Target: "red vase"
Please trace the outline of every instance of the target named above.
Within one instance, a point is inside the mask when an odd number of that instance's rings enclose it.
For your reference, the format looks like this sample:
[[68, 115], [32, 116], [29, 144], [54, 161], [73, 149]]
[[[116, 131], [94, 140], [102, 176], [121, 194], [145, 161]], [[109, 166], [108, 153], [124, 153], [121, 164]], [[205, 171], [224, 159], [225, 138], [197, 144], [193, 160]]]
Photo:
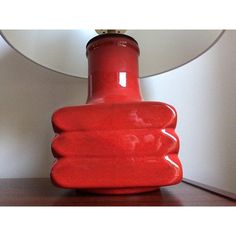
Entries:
[[52, 152], [57, 159], [54, 164], [51, 171], [51, 179], [57, 185], [64, 188], [73, 188], [96, 193], [117, 194], [134, 193], [150, 191], [166, 185], [178, 184], [182, 178], [182, 168], [178, 157], [179, 141], [175, 131], [177, 117], [175, 109], [171, 106], [160, 102], [144, 102], [141, 97], [138, 79], [138, 62], [139, 50], [137, 42], [129, 36], [117, 34], [106, 34], [97, 36], [89, 41], [87, 45], [87, 54], [89, 69], [89, 80], [88, 99], [86, 104], [81, 106], [67, 107], [58, 110], [53, 114], [52, 121], [54, 130], [57, 134], [52, 143]]

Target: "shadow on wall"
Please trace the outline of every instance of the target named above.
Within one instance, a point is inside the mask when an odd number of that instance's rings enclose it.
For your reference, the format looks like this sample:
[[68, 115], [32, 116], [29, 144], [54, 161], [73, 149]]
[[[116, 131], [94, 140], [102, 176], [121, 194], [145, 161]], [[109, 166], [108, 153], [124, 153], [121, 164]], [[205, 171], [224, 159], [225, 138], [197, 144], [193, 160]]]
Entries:
[[60, 74], [41, 67], [28, 60], [16, 52], [7, 45], [4, 40], [0, 38], [0, 178], [7, 178], [44, 177], [48, 177], [50, 172], [51, 165], [54, 160], [50, 148], [50, 142], [54, 135], [51, 124], [51, 116], [54, 111], [60, 107], [83, 104], [86, 100], [87, 96], [87, 80], [78, 79]]

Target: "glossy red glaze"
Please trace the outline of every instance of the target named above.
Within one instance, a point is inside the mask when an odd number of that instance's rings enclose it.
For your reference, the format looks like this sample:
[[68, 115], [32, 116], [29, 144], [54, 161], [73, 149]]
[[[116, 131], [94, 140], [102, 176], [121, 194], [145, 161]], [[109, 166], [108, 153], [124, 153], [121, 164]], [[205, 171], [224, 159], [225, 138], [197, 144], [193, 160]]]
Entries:
[[87, 46], [87, 54], [89, 66], [89, 88], [87, 104], [80, 106], [62, 108], [54, 113], [52, 119], [54, 130], [57, 134], [52, 143], [52, 152], [57, 159], [51, 171], [51, 178], [54, 183], [65, 188], [74, 188], [97, 193], [116, 194], [123, 194], [150, 191], [165, 185], [171, 185], [179, 183], [182, 178], [182, 167], [177, 155], [179, 150], [179, 140], [174, 130], [177, 118], [175, 109], [171, 106], [160, 102], [147, 102], [141, 101], [141, 97], [138, 80], [138, 61], [139, 49], [137, 44], [132, 38], [122, 35], [102, 35], [94, 38]]

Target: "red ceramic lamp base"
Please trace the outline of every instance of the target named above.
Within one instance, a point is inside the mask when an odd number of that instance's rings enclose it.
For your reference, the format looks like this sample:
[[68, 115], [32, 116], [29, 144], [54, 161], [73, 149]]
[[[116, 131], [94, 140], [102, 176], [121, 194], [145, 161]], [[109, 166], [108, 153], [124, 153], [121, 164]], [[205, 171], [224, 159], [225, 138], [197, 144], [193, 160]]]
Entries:
[[53, 166], [51, 173], [52, 181], [57, 185], [64, 188], [72, 188], [100, 194], [125, 194], [145, 192], [155, 190], [162, 186], [175, 184], [180, 182], [182, 178], [182, 167], [177, 155], [179, 150], [179, 140], [174, 130], [177, 118], [175, 110], [172, 106], [158, 102], [142, 102], [138, 82], [138, 57], [139, 51], [137, 43], [129, 37], [121, 35], [110, 35], [108, 36], [99, 36], [88, 43], [87, 50], [89, 65], [89, 92], [87, 105], [62, 108], [55, 112], [52, 118], [53, 127], [57, 134], [52, 143], [52, 151], [57, 160]]

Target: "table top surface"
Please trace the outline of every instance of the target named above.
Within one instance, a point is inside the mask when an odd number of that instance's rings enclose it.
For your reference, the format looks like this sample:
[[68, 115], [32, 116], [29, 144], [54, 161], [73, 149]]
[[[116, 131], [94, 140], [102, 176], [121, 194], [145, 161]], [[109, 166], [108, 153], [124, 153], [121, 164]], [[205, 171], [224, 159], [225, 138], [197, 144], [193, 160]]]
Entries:
[[0, 179], [0, 205], [3, 206], [236, 206], [236, 201], [213, 193], [194, 186], [183, 182], [174, 186], [163, 187], [159, 190], [141, 194], [123, 195], [98, 195], [86, 193], [76, 190], [58, 188], [51, 183], [50, 179], [46, 178], [32, 178], [30, 179]]

